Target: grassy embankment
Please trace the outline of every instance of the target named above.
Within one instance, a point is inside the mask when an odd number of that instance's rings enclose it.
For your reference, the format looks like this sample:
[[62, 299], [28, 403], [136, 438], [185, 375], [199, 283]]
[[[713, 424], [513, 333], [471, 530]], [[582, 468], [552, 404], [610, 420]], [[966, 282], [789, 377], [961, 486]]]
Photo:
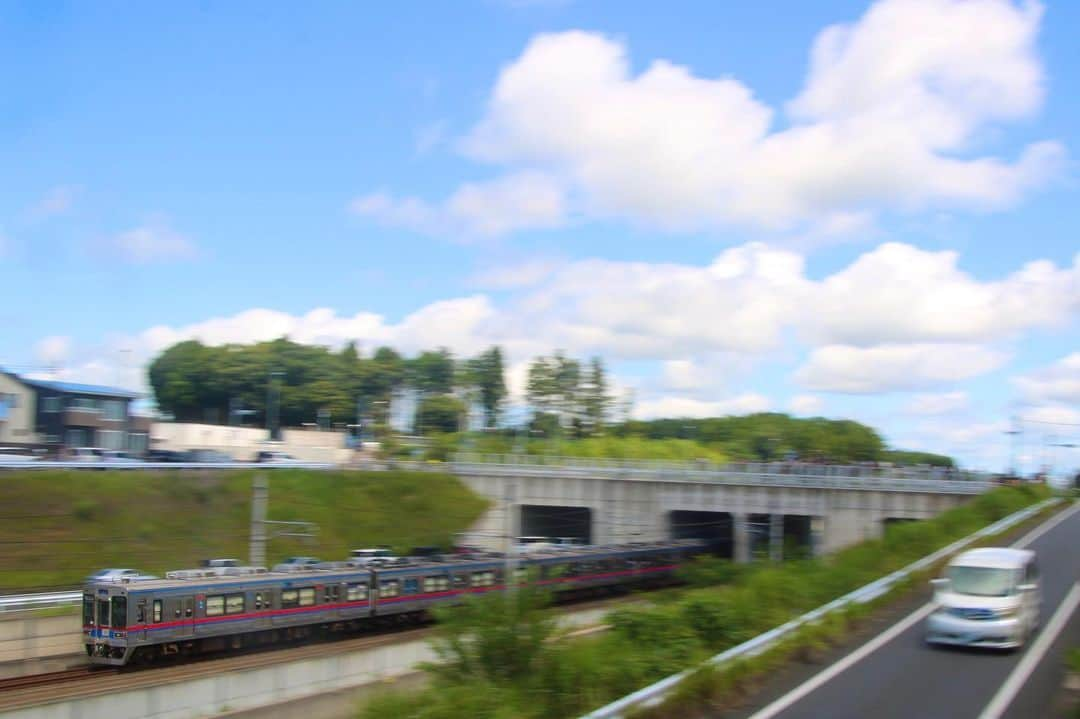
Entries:
[[[120, 472], [37, 471], [0, 473], [0, 590], [8, 592], [74, 586], [90, 571], [107, 566], [132, 567], [158, 575], [170, 569], [195, 566], [199, 559], [210, 557], [248, 558], [252, 471], [193, 473], [124, 471]], [[269, 520], [307, 520], [319, 526], [314, 540], [281, 537], [270, 540], [267, 555], [269, 563], [288, 555], [309, 555], [329, 559], [343, 558], [352, 547], [386, 543], [401, 551], [414, 546], [449, 545], [455, 532], [466, 529], [486, 509], [486, 500], [473, 494], [455, 478], [444, 474], [401, 472], [318, 472], [277, 468], [269, 473]]]
[[[883, 539], [864, 542], [827, 558], [748, 566], [706, 566], [693, 573], [696, 580], [723, 578], [725, 584], [670, 593], [654, 604], [618, 610], [607, 616], [612, 629], [603, 635], [566, 642], [522, 641], [522, 637], [534, 637], [542, 619], [518, 618], [510, 627], [494, 628], [478, 622], [472, 635], [459, 621], [457, 634], [444, 637], [443, 643], [465, 658], [432, 672], [431, 688], [408, 695], [390, 694], [372, 701], [363, 711], [363, 717], [395, 716], [434, 719], [468, 716], [492, 719], [515, 717], [554, 718], [577, 716], [744, 641], [899, 568], [1048, 495], [1044, 487], [1002, 487], [928, 521], [892, 526]], [[804, 630], [798, 638], [768, 655], [720, 672], [699, 672], [664, 711], [666, 716], [684, 716], [694, 709], [743, 688], [750, 677], [787, 659], [795, 652], [816, 652], [841, 635], [868, 610], [855, 608]], [[508, 677], [504, 668], [509, 654], [519, 671]]]

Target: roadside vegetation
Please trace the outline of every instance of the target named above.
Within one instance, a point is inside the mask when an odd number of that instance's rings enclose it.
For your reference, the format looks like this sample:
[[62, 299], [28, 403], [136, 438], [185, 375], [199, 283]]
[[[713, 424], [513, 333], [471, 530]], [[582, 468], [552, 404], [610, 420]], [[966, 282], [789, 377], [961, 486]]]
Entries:
[[[253, 471], [195, 473], [119, 471], [7, 471], [0, 475], [0, 590], [9, 592], [75, 586], [89, 573], [102, 567], [132, 567], [152, 574], [196, 565], [199, 559], [214, 557], [248, 558]], [[267, 560], [272, 563], [290, 555], [309, 555], [329, 559], [344, 558], [352, 547], [386, 544], [401, 552], [417, 546], [451, 546], [455, 532], [463, 531], [485, 511], [487, 503], [450, 475], [427, 472], [324, 472], [281, 468], [269, 471], [269, 519], [313, 522], [319, 530], [314, 538], [277, 537], [268, 542]]]
[[[609, 632], [562, 642], [547, 641], [555, 631], [537, 596], [522, 591], [514, 602], [502, 597], [478, 597], [471, 604], [446, 610], [437, 649], [445, 665], [430, 668], [431, 683], [427, 689], [407, 695], [390, 693], [374, 700], [360, 711], [364, 719], [389, 716], [417, 719], [438, 719], [465, 716], [499, 719], [517, 717], [552, 719], [577, 716], [723, 651], [876, 579], [1049, 495], [1043, 486], [1001, 487], [930, 520], [891, 526], [883, 539], [868, 541], [825, 558], [735, 567], [715, 559], [702, 559], [688, 571], [693, 585], [647, 605], [622, 608], [608, 615]], [[679, 693], [684, 704], [668, 706], [669, 716], [685, 716], [681, 711], [694, 702], [711, 701], [745, 685], [748, 678], [795, 655], [813, 659], [861, 619], [867, 608], [853, 608], [804, 629], [797, 637], [760, 657], [724, 669], [700, 671]], [[697, 586], [711, 581], [721, 582], [713, 586]]]

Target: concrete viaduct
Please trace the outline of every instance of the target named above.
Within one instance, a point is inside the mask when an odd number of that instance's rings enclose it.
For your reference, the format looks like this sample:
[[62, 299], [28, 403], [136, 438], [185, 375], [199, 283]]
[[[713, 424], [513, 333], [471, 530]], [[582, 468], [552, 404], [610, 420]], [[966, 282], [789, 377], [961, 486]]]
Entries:
[[800, 547], [815, 554], [830, 552], [869, 538], [881, 536], [888, 522], [927, 519], [994, 486], [988, 475], [944, 471], [936, 468], [908, 469], [786, 463], [713, 465], [702, 462], [677, 463], [503, 455], [461, 455], [456, 456], [452, 471], [474, 491], [492, 501], [491, 509], [470, 529], [466, 542], [503, 550], [507, 536], [535, 535], [577, 538], [597, 545], [679, 538], [701, 538], [711, 541], [719, 553], [744, 562], [759, 554], [781, 559], [785, 548]]

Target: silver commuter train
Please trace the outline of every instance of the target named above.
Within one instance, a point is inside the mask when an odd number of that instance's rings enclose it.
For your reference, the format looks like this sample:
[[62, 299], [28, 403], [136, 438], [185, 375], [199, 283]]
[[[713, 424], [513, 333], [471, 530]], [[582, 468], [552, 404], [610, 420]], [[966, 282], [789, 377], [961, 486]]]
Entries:
[[[167, 573], [166, 578], [91, 582], [85, 586], [83, 601], [83, 639], [91, 664], [118, 665], [151, 661], [166, 656], [226, 650], [303, 639], [322, 632], [354, 631], [376, 623], [405, 622], [421, 616], [433, 606], [460, 601], [463, 596], [505, 589], [504, 558], [493, 553], [464, 556], [424, 557], [376, 566], [359, 567], [346, 562], [328, 562], [287, 572], [270, 572], [263, 568], [241, 567], [204, 568]], [[543, 548], [518, 557], [516, 581], [546, 587], [559, 594], [672, 583], [676, 568], [690, 556], [705, 550], [701, 542], [685, 540], [600, 547]]]

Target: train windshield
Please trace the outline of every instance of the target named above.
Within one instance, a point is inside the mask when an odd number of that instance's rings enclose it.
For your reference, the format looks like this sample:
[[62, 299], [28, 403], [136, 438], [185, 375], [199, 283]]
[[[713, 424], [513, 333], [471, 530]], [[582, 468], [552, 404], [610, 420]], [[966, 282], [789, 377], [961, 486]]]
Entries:
[[106, 599], [99, 599], [97, 602], [97, 623], [99, 626], [106, 627], [110, 626], [109, 621], [109, 601]]
[[125, 596], [115, 596], [111, 598], [111, 627], [121, 629], [126, 628], [127, 605]]
[[92, 626], [94, 623], [94, 597], [91, 595], [84, 595], [83, 600], [83, 626]]

